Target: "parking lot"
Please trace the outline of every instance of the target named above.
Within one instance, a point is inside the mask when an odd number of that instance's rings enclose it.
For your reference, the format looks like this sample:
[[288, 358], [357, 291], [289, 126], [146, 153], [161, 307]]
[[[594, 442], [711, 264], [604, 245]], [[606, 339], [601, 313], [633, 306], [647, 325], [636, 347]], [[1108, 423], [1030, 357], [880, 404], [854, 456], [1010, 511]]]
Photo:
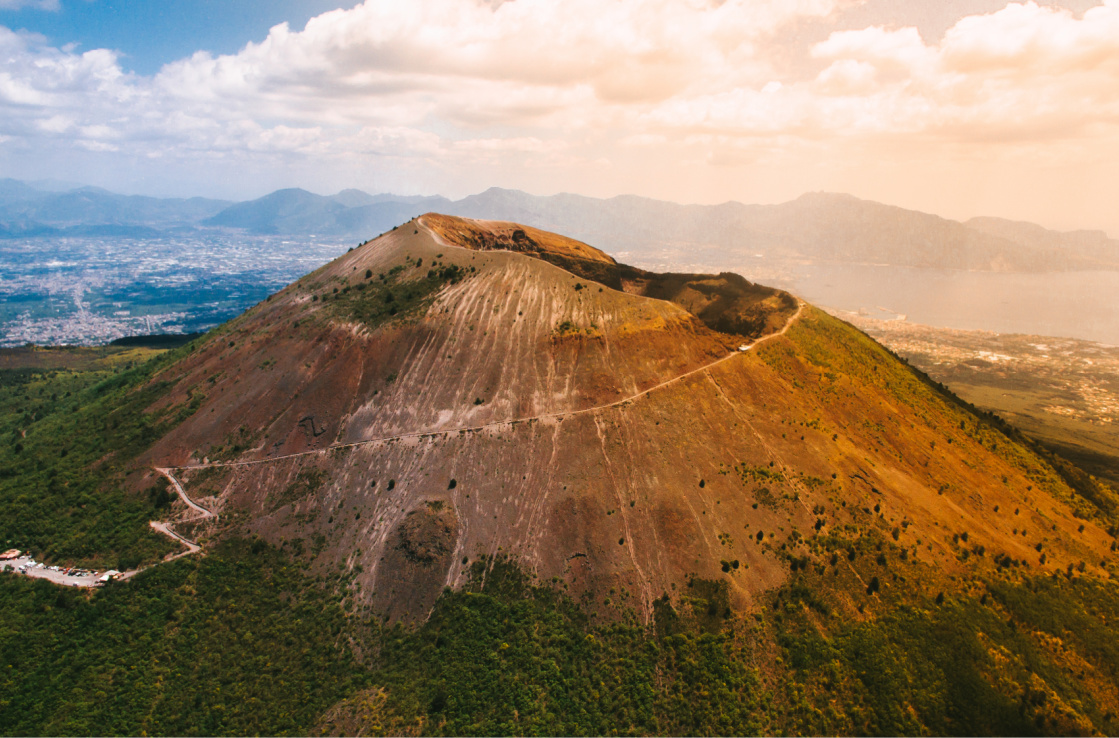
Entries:
[[120, 574], [114, 570], [103, 572], [44, 565], [27, 556], [21, 556], [16, 558], [0, 562], [0, 571], [10, 571], [30, 577], [46, 579], [62, 586], [93, 587], [100, 586], [109, 580], [104, 577], [115, 578]]

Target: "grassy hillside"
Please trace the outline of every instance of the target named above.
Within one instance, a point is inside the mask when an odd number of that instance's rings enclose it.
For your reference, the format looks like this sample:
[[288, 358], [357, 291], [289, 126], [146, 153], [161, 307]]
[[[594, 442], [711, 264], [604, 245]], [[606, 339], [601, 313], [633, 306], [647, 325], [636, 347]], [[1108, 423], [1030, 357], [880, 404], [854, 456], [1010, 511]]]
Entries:
[[[903, 461], [914, 455], [931, 461], [947, 453], [942, 445], [965, 442], [988, 452], [1025, 476], [1029, 493], [1036, 489], [1069, 507], [1074, 518], [1095, 520], [1105, 530], [1119, 524], [1119, 496], [1106, 484], [1085, 474], [1067, 460], [1034, 442], [998, 416], [982, 410], [956, 396], [944, 386], [853, 327], [821, 312], [815, 312], [811, 318], [794, 327], [788, 336], [795, 349], [775, 347], [761, 352], [769, 366], [811, 380], [802, 384], [806, 392], [831, 405], [842, 404], [841, 394], [827, 384], [829, 375], [858, 380], [881, 391], [898, 412], [885, 426], [871, 430], [880, 445], [888, 443]], [[989, 485], [981, 478], [975, 478], [972, 485], [992, 496], [1008, 486], [1009, 480], [1000, 477], [1000, 484]], [[943, 434], [940, 451], [935, 443], [917, 437], [919, 432], [931, 430]], [[958, 485], [945, 484], [939, 493], [950, 496], [971, 491]]]
[[881, 321], [851, 314], [841, 314], [875, 338], [973, 404], [1007, 419], [1010, 423], [1115, 488], [1119, 488], [1119, 360], [1119, 348], [1077, 339], [945, 329], [898, 321]]

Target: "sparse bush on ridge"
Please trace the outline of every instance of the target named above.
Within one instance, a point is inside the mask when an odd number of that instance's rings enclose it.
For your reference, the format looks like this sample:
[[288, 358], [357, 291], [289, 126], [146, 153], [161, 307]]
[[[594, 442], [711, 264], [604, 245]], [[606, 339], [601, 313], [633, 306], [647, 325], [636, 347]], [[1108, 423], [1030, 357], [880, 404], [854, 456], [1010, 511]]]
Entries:
[[445, 285], [459, 283], [466, 275], [466, 270], [456, 265], [429, 269], [423, 278], [405, 281], [402, 277], [404, 267], [399, 265], [389, 270], [388, 275], [380, 274], [380, 284], [370, 283], [359, 283], [354, 291], [345, 288], [340, 296], [329, 305], [332, 312], [342, 318], [359, 322], [370, 328], [376, 328], [394, 319], [416, 314], [431, 304], [437, 294]]

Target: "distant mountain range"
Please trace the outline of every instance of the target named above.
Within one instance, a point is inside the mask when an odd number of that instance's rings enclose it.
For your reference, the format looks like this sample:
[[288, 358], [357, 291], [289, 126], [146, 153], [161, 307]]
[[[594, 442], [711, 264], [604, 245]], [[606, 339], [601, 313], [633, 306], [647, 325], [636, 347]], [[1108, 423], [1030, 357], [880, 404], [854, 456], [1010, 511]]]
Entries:
[[0, 183], [0, 237], [21, 237], [67, 233], [75, 235], [92, 235], [146, 237], [160, 230], [191, 226], [228, 208], [232, 202], [205, 198], [173, 199], [121, 195], [93, 187], [82, 187], [58, 191], [55, 183], [47, 182], [32, 184], [5, 178]]
[[778, 205], [750, 205], [734, 202], [711, 206], [684, 205], [631, 196], [603, 200], [572, 195], [538, 197], [517, 191], [493, 189], [451, 204], [448, 213], [478, 218], [507, 219], [566, 233], [611, 252], [644, 255], [664, 248], [690, 251], [694, 263], [728, 264], [754, 258], [890, 265], [894, 266], [1003, 271], [1058, 271], [1078, 269], [1113, 269], [1119, 267], [1119, 242], [1098, 231], [1054, 232], [1036, 225], [983, 217], [964, 223], [836, 193], [811, 193]]
[[983, 217], [963, 222], [834, 193], [812, 193], [778, 205], [749, 205], [730, 201], [719, 205], [685, 205], [633, 196], [600, 199], [568, 194], [541, 197], [515, 190], [495, 188], [455, 201], [439, 196], [372, 195], [353, 188], [328, 197], [297, 189], [284, 189], [255, 200], [238, 203], [203, 198], [171, 199], [119, 195], [98, 188], [82, 187], [61, 191], [58, 183], [31, 183], [0, 179], [0, 238], [64, 235], [148, 237], [180, 229], [232, 229], [255, 234], [334, 236], [367, 240], [415, 216], [432, 211], [474, 218], [512, 220], [543, 229], [564, 232], [612, 253], [626, 252], [631, 259], [651, 256], [666, 249], [686, 250], [697, 263], [728, 264], [754, 258], [935, 268], [1026, 272], [1119, 269], [1119, 242], [1100, 231], [1055, 232], [1031, 223]]
[[345, 190], [333, 196], [320, 196], [301, 189], [284, 189], [256, 200], [232, 205], [204, 221], [204, 225], [240, 229], [259, 234], [297, 234], [344, 235], [369, 239], [424, 212], [447, 209], [452, 202], [444, 197], [398, 197], [391, 195], [370, 195], [358, 190]]

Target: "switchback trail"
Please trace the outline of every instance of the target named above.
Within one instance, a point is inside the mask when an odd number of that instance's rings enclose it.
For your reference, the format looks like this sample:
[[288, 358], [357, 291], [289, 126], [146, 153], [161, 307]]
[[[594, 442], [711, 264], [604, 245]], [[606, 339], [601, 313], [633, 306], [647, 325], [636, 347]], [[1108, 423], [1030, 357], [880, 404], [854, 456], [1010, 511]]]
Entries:
[[167, 478], [176, 491], [179, 496], [187, 506], [199, 513], [193, 520], [210, 518], [214, 517], [214, 513], [199, 505], [189, 498], [181, 484], [174, 475], [171, 468], [156, 468], [155, 470]]
[[[168, 480], [180, 498], [189, 508], [197, 513], [195, 516], [179, 522], [189, 522], [216, 517], [214, 513], [193, 501], [186, 493], [180, 482], [169, 468], [156, 468], [155, 470]], [[180, 557], [196, 553], [201, 550], [201, 546], [177, 533], [171, 528], [171, 523], [159, 521], [150, 521], [149, 525], [152, 529], [177, 541], [187, 547], [187, 551], [172, 555], [164, 559], [164, 561], [171, 561]], [[141, 570], [135, 570], [124, 574], [121, 578], [129, 578]]]
[[306, 456], [327, 453], [340, 449], [352, 448], [414, 438], [438, 436], [480, 431], [532, 421], [547, 420], [558, 420], [622, 406], [695, 375], [705, 372], [716, 366], [754, 349], [764, 343], [785, 334], [802, 313], [806, 303], [798, 299], [798, 308], [780, 330], [762, 337], [720, 358], [634, 394], [610, 403], [577, 410], [553, 412], [532, 416], [495, 421], [482, 425], [420, 431], [342, 444], [334, 444], [327, 447], [262, 459], [222, 462], [215, 462], [156, 469], [172, 482], [180, 496], [191, 507], [203, 513], [203, 517], [211, 517], [212, 513], [191, 502], [181, 486], [172, 474], [172, 470], [193, 470], [220, 467], [250, 466]]
[[[173, 530], [170, 523], [161, 521], [150, 521], [149, 526], [158, 533], [168, 536], [185, 546], [187, 550], [166, 556], [160, 563], [165, 563], [200, 552], [202, 548], [199, 544], [184, 537]], [[62, 586], [73, 586], [85, 588], [97, 587], [103, 583], [99, 577], [68, 577], [48, 569], [27, 571], [29, 576], [47, 579]], [[215, 514], [191, 500], [170, 469], [156, 468], [157, 472], [167, 478], [185, 504], [198, 514], [181, 522], [187, 522], [215, 517]], [[155, 564], [122, 572], [113, 577], [119, 580], [128, 580]]]

